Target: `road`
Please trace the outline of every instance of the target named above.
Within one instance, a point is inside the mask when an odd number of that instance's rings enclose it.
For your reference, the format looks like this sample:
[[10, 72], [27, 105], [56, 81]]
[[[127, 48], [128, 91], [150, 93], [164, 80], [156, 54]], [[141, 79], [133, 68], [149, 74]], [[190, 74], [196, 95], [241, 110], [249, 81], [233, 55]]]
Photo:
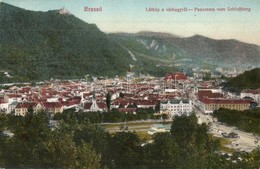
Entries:
[[204, 122], [210, 126], [209, 132], [215, 136], [218, 137], [223, 137], [222, 133], [229, 133], [234, 132], [238, 134], [238, 138], [229, 138], [227, 139], [231, 140], [231, 144], [227, 145], [227, 147], [232, 148], [236, 150], [250, 152], [254, 149], [258, 147], [260, 147], [260, 136], [238, 130], [236, 127], [228, 126], [224, 124], [217, 122], [217, 120], [212, 118], [212, 116], [210, 115], [206, 115], [199, 111], [197, 111], [198, 122], [200, 123]]

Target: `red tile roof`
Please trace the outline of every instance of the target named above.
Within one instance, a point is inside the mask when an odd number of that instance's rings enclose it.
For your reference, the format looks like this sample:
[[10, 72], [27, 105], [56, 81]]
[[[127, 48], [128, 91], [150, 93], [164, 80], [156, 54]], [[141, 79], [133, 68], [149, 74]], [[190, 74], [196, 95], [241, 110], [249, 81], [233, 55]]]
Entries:
[[[102, 102], [97, 102], [97, 105], [99, 109], [106, 109], [107, 108], [106, 103]], [[84, 109], [89, 110], [91, 107], [93, 103], [91, 102], [86, 103], [84, 105]]]
[[156, 100], [139, 100], [135, 102], [137, 105], [156, 105]]
[[22, 97], [22, 95], [18, 94], [8, 94], [6, 95], [10, 98], [15, 98]]
[[42, 104], [46, 109], [51, 108], [61, 108], [62, 106], [62, 104], [58, 102], [43, 102]]
[[25, 102], [27, 103], [17, 103], [19, 104], [15, 107], [18, 108], [28, 108], [26, 109], [34, 107], [36, 104], [34, 103], [29, 103]]
[[136, 112], [137, 109], [135, 108], [119, 108], [118, 110], [121, 112]]
[[8, 102], [6, 102], [2, 99], [0, 99], [0, 104], [6, 104]]
[[236, 100], [232, 99], [234, 100], [228, 99], [202, 99], [201, 101], [205, 104], [250, 104], [250, 101], [248, 100]]
[[199, 90], [198, 92], [198, 96], [199, 100], [206, 98], [223, 98], [223, 94], [219, 93], [214, 93], [210, 90]]
[[102, 102], [97, 102], [98, 107], [101, 109], [106, 109], [107, 107], [106, 103]]
[[174, 72], [176, 73], [167, 74], [164, 79], [164, 80], [168, 81], [166, 80], [176, 80], [174, 79], [179, 80], [187, 80], [187, 77], [184, 73], [180, 72]]

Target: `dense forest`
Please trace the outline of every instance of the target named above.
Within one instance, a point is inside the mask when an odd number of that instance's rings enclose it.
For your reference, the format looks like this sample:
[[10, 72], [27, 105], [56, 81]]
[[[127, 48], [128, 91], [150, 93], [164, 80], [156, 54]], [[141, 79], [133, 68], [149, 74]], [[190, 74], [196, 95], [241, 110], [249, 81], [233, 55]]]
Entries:
[[176, 117], [172, 123], [171, 131], [167, 133], [160, 133], [153, 135], [152, 142], [148, 143], [140, 138], [136, 132], [129, 132], [107, 133], [97, 123], [91, 123], [87, 120], [78, 121], [74, 116], [70, 116], [60, 121], [58, 127], [53, 130], [49, 128], [48, 117], [45, 112], [35, 114], [29, 113], [24, 116], [15, 116], [3, 114], [0, 115], [0, 131], [7, 130], [14, 134], [11, 136], [2, 135], [0, 138], [0, 167], [11, 168], [83, 168], [96, 169], [100, 168], [113, 169], [150, 169], [187, 168], [199, 169], [204, 168], [224, 168], [228, 169], [233, 168], [258, 168], [260, 164], [260, 150], [256, 150], [250, 153], [242, 152], [234, 152], [231, 157], [221, 153], [219, 140], [215, 139], [207, 133], [209, 127], [205, 124], [198, 124], [196, 115]]
[[260, 108], [251, 109], [242, 111], [225, 109], [224, 108], [220, 108], [219, 110], [214, 111], [213, 116], [217, 118], [218, 120], [219, 121], [227, 124], [231, 126], [236, 126], [238, 129], [243, 130], [247, 132], [250, 132], [255, 133], [260, 135]]

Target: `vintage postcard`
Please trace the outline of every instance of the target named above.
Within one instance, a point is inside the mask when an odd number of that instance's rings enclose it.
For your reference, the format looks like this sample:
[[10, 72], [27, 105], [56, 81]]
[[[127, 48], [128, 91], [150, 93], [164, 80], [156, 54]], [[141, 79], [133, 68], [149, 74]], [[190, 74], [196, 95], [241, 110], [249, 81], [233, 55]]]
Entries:
[[260, 44], [260, 0], [255, 0], [0, 0], [0, 168], [63, 168], [114, 169], [162, 169], [181, 168], [185, 169], [218, 168], [259, 168], [260, 164]]

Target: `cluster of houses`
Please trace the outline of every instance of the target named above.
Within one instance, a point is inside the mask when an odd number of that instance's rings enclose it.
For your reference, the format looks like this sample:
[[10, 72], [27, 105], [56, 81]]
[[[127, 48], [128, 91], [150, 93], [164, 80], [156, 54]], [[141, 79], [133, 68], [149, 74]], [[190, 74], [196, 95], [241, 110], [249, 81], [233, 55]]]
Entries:
[[[165, 84], [165, 78], [140, 77], [138, 84], [136, 79], [132, 78], [122, 79], [117, 78], [113, 79], [96, 79], [92, 82], [80, 81], [64, 81], [54, 80], [33, 86], [24, 86], [20, 87], [14, 86], [7, 89], [2, 89], [0, 92], [0, 111], [4, 113], [24, 116], [28, 111], [38, 112], [41, 111], [45, 111], [52, 114], [61, 113], [65, 110], [71, 108], [75, 108], [76, 111], [83, 112], [107, 111], [108, 107], [112, 109], [117, 109], [121, 112], [126, 113], [136, 113], [138, 109], [151, 109], [159, 111], [161, 106], [161, 113], [168, 113], [170, 118], [175, 114], [181, 114], [185, 112], [191, 112], [191, 103], [186, 97], [186, 100], [180, 99], [181, 95], [179, 91], [169, 92], [168, 93], [162, 92], [166, 89]], [[164, 106], [164, 103], [168, 102], [183, 106], [180, 108], [172, 109]], [[111, 105], [107, 106], [106, 97], [107, 93], [110, 93], [111, 97]], [[190, 108], [188, 110], [185, 105], [188, 101]], [[179, 74], [176, 78], [180, 78], [182, 74]], [[174, 113], [170, 111], [174, 109]]]
[[[220, 89], [216, 89], [216, 81], [210, 82], [195, 82], [192, 78], [188, 78], [184, 72], [177, 72], [166, 75], [164, 78], [157, 78], [149, 76], [135, 77], [127, 76], [127, 78], [101, 79], [95, 79], [91, 82], [87, 82], [83, 80], [79, 81], [64, 81], [54, 80], [42, 83], [35, 86], [11, 87], [8, 89], [0, 91], [0, 111], [3, 113], [18, 115], [24, 115], [29, 111], [37, 112], [41, 111], [45, 111], [52, 114], [61, 113], [65, 110], [70, 108], [74, 108], [79, 112], [87, 112], [106, 111], [109, 109], [117, 109], [123, 113], [136, 113], [138, 109], [152, 109], [160, 113], [167, 114], [169, 118], [178, 115], [191, 114], [194, 106], [199, 107], [204, 113], [211, 113], [221, 107], [226, 108], [240, 110], [248, 109], [253, 102], [260, 103], [260, 90], [246, 90], [241, 93], [241, 98], [233, 98], [223, 93]], [[110, 105], [107, 105], [107, 93], [110, 93], [111, 97]]]

